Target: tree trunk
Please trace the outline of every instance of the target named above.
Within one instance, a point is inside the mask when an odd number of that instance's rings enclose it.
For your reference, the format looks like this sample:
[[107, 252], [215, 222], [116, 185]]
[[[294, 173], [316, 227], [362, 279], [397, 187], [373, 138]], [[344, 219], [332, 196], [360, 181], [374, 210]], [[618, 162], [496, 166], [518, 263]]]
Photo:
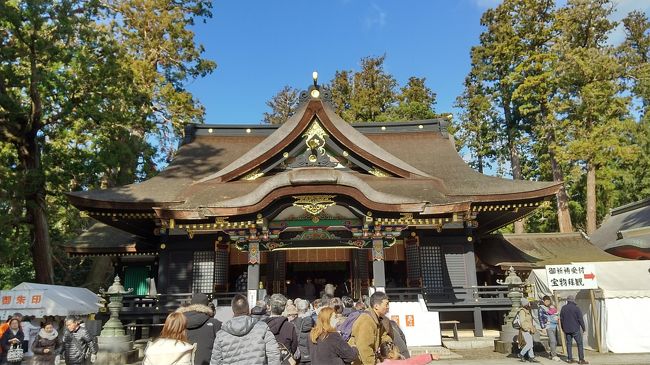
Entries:
[[[113, 276], [114, 270], [111, 257], [104, 256], [94, 257], [92, 267], [86, 277], [85, 283], [82, 286], [94, 292], [98, 291], [100, 287], [108, 288], [106, 285], [112, 283], [111, 277]], [[125, 278], [121, 278], [123, 283]]]
[[30, 52], [30, 81], [29, 94], [31, 102], [31, 111], [28, 124], [24, 126], [22, 139], [17, 148], [24, 173], [25, 199], [27, 214], [31, 220], [32, 228], [30, 233], [32, 238], [32, 256], [37, 282], [47, 284], [54, 284], [54, 279], [51, 248], [46, 210], [46, 184], [45, 177], [41, 164], [41, 152], [37, 134], [43, 126], [42, 115], [42, 102], [38, 87], [40, 80], [34, 36], [29, 46]]
[[24, 185], [26, 190], [25, 199], [26, 210], [32, 226], [30, 234], [32, 239], [31, 253], [36, 276], [35, 280], [39, 283], [50, 284], [54, 284], [54, 278], [52, 260], [52, 253], [49, 234], [49, 228], [47, 219], [45, 197], [45, 178], [40, 167], [41, 158], [38, 144], [35, 134], [26, 138], [25, 145], [19, 147], [21, 162], [24, 172]]
[[[522, 180], [523, 174], [522, 176], [521, 159], [519, 153], [516, 147], [516, 143], [514, 141], [514, 137], [512, 136], [512, 132], [509, 131], [509, 148], [511, 167], [513, 180]], [[524, 233], [524, 226], [525, 220], [521, 219], [514, 222], [514, 233]]]
[[586, 231], [587, 235], [591, 235], [596, 229], [596, 168], [591, 162], [587, 162], [587, 181], [586, 188], [587, 204], [586, 227]]
[[549, 131], [547, 135], [547, 142], [553, 177], [553, 182], [562, 182], [563, 184], [556, 195], [557, 199], [557, 209], [559, 229], [561, 233], [573, 232], [573, 228], [570, 214], [568, 206], [568, 197], [564, 183], [563, 172], [557, 160], [553, 145], [555, 141], [554, 131]]

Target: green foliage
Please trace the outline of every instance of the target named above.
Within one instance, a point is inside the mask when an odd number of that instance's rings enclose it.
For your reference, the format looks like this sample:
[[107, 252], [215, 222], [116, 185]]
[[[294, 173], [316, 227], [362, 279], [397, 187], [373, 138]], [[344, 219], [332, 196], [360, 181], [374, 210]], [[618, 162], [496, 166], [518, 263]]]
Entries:
[[[648, 59], [650, 42], [648, 20], [643, 13], [632, 13], [623, 21], [627, 32], [627, 41], [617, 50], [607, 44], [607, 36], [616, 24], [609, 20], [615, 5], [609, 0], [574, 0], [557, 9], [551, 0], [506, 0], [494, 9], [486, 10], [480, 22], [486, 28], [480, 39], [480, 44], [472, 48], [472, 69], [466, 79], [464, 92], [457, 100], [457, 106], [463, 110], [455, 124], [460, 149], [467, 148], [471, 154], [473, 166], [479, 169], [509, 160], [513, 176], [532, 179], [564, 181], [568, 196], [567, 204], [577, 228], [585, 228], [587, 194], [595, 194], [597, 198], [597, 215], [600, 220], [611, 207], [648, 196], [648, 179], [645, 172], [650, 162], [643, 150], [649, 148], [647, 124], [643, 120], [635, 122], [630, 118], [632, 106], [627, 90], [645, 106], [640, 113], [645, 116], [650, 87]], [[528, 229], [532, 231], [548, 231], [557, 229], [557, 207], [551, 206], [540, 210], [528, 218]], [[596, 166], [596, 190], [588, 193], [585, 176], [586, 166]]]
[[[203, 108], [184, 87], [187, 82], [211, 72], [216, 64], [202, 58], [203, 48], [195, 43], [191, 28], [195, 20], [211, 16], [211, 2], [198, 0], [171, 1], [157, 0], [118, 0], [103, 2], [92, 0], [58, 0], [0, 2], [0, 199], [0, 244], [3, 248], [0, 269], [5, 286], [34, 278], [30, 257], [43, 256], [43, 247], [49, 250], [51, 239], [52, 253], [44, 255], [57, 267], [55, 278], [59, 283], [81, 285], [90, 261], [67, 258], [60, 246], [77, 236], [87, 224], [68, 203], [63, 194], [71, 190], [103, 188], [131, 183], [148, 177], [155, 173], [156, 160], [171, 157], [179, 133], [188, 122], [202, 122]], [[49, 237], [34, 238], [39, 230], [34, 219], [40, 214], [47, 218], [46, 230]], [[42, 267], [34, 265], [37, 281]]]
[[[361, 70], [357, 71], [347, 70], [336, 70], [334, 78], [325, 87], [331, 91], [333, 104], [337, 113], [345, 120], [349, 122], [375, 122], [431, 119], [436, 117], [434, 109], [436, 98], [436, 94], [426, 86], [426, 78], [410, 77], [406, 84], [396, 93], [397, 82], [393, 76], [384, 70], [385, 55], [378, 57], [366, 57], [361, 59]], [[298, 90], [291, 87], [286, 86], [266, 103], [272, 112], [265, 112], [263, 118], [264, 122], [275, 124], [282, 123], [296, 111], [298, 100]]]
[[299, 99], [298, 98], [299, 92], [298, 90], [287, 85], [270, 100], [265, 103], [271, 109], [270, 113], [265, 112], [263, 116], [263, 122], [271, 124], [281, 124], [294, 114], [297, 108]]

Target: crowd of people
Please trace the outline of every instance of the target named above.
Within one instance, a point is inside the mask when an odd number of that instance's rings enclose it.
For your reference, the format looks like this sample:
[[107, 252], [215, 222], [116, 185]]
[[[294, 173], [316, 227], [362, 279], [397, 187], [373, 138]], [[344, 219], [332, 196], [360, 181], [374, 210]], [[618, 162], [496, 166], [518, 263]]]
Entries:
[[[0, 364], [21, 364], [25, 355], [32, 358], [32, 365], [58, 365], [61, 359], [65, 360], [66, 365], [84, 365], [95, 362], [98, 349], [95, 338], [86, 329], [82, 320], [74, 316], [67, 317], [61, 324], [52, 317], [47, 317], [35, 324], [33, 318], [15, 312], [7, 321], [0, 326], [0, 343], [1, 353]], [[63, 326], [62, 335], [58, 332]]]
[[[567, 363], [590, 364], [584, 358], [583, 333], [585, 329], [585, 325], [581, 311], [575, 302], [575, 296], [569, 295], [566, 303], [559, 312], [549, 296], [544, 296], [538, 305], [537, 314], [539, 326], [535, 323], [530, 301], [526, 298], [521, 298], [521, 307], [518, 311], [513, 321], [513, 325], [519, 329], [519, 337], [518, 341], [520, 349], [518, 356], [521, 362], [529, 362], [538, 363], [533, 350], [533, 336], [539, 330], [545, 332], [549, 340], [549, 357], [555, 361], [562, 361], [557, 355], [558, 338], [560, 333], [560, 327], [565, 336], [567, 351]], [[578, 361], [573, 357], [572, 342], [575, 338], [578, 350]]]
[[252, 308], [245, 296], [236, 294], [231, 303], [233, 318], [223, 323], [213, 318], [208, 297], [203, 294], [194, 294], [191, 303], [170, 314], [166, 320], [161, 335], [147, 345], [143, 365], [155, 365], [177, 364], [181, 365], [262, 364], [278, 365], [295, 364], [398, 364], [427, 364], [437, 358], [429, 354], [411, 357], [408, 351], [405, 337], [397, 325], [386, 317], [389, 309], [389, 301], [386, 293], [378, 292], [357, 302], [348, 297], [334, 297], [334, 286], [326, 286], [323, 295], [318, 299], [310, 300], [298, 298], [291, 300], [280, 294], [274, 294], [256, 303]]

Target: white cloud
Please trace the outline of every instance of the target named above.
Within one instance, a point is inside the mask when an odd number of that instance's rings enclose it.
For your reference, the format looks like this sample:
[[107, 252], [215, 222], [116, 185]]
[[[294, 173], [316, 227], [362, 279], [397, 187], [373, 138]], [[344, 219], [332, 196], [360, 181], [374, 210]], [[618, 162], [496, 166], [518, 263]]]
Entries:
[[370, 12], [365, 19], [365, 25], [368, 29], [376, 27], [381, 28], [385, 26], [387, 17], [387, 13], [380, 7], [377, 4], [373, 3]]

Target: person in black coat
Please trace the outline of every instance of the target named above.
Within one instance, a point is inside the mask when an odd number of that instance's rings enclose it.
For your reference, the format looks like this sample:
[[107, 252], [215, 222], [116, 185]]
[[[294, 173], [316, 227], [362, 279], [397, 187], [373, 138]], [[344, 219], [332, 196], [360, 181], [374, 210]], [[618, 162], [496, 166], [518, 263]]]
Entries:
[[308, 343], [310, 357], [312, 365], [341, 365], [348, 364], [358, 359], [359, 353], [356, 347], [350, 346], [341, 336], [332, 325], [331, 321], [335, 311], [330, 307], [325, 307], [319, 313], [315, 327], [312, 329]]
[[0, 342], [2, 349], [2, 364], [7, 363], [7, 353], [13, 346], [17, 346], [22, 349], [22, 344], [25, 338], [20, 326], [20, 320], [16, 318], [9, 319], [9, 327], [2, 336]]
[[298, 347], [300, 354], [298, 363], [303, 364], [311, 364], [311, 359], [309, 353], [309, 349], [308, 344], [309, 340], [309, 336], [314, 324], [312, 317], [306, 312], [309, 304], [306, 300], [301, 300], [296, 303], [297, 308], [298, 306], [299, 318], [294, 319], [293, 323], [296, 329], [298, 342]]
[[194, 365], [209, 365], [216, 334], [221, 328], [222, 323], [218, 320], [213, 318], [214, 314], [213, 310], [208, 306], [209, 300], [206, 294], [199, 293], [195, 293], [192, 297], [190, 305], [186, 307], [180, 307], [177, 311], [184, 314], [187, 320], [187, 332], [188, 342], [197, 345], [194, 361]]
[[52, 322], [47, 322], [37, 335], [32, 345], [32, 350], [34, 354], [32, 365], [58, 365], [57, 357], [58, 357], [61, 350], [61, 342], [58, 336], [58, 332], [54, 328]]
[[578, 347], [579, 364], [589, 364], [584, 358], [584, 351], [582, 334], [585, 330], [585, 326], [581, 310], [575, 303], [575, 296], [569, 295], [567, 298], [567, 304], [563, 306], [560, 312], [560, 322], [562, 329], [565, 333], [567, 345], [567, 362], [574, 362], [572, 351], [572, 339], [575, 339]]

